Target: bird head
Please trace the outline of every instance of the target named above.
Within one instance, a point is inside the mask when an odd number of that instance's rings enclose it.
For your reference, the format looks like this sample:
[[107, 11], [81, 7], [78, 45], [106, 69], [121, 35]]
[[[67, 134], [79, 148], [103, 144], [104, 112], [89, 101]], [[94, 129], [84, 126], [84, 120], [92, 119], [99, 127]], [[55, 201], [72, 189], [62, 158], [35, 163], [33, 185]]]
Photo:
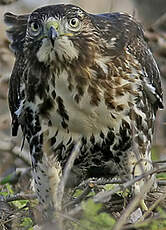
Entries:
[[94, 33], [94, 27], [92, 23], [90, 15], [84, 11], [80, 8], [72, 5], [51, 5], [49, 6], [43, 7], [36, 10], [30, 15], [28, 19], [25, 40], [24, 49], [29, 51], [35, 53], [36, 56], [39, 62], [47, 63], [60, 61], [61, 63], [68, 62], [72, 62], [82, 58], [82, 61], [88, 58], [88, 48], [90, 57], [94, 53], [92, 49], [96, 47], [97, 45], [96, 33]]
[[127, 15], [117, 13], [113, 14], [93, 15], [86, 12], [79, 7], [72, 5], [58, 4], [60, 5], [49, 5], [37, 9], [28, 15], [20, 15], [18, 16], [7, 12], [4, 17], [5, 22], [11, 27], [7, 31], [8, 36], [11, 41], [11, 47], [15, 53], [22, 53], [31, 61], [36, 58], [37, 61], [49, 66], [50, 63], [72, 64], [80, 64], [83, 66], [93, 65], [95, 62], [95, 58], [106, 56], [114, 57], [120, 55], [125, 45], [130, 40], [137, 35], [138, 30], [132, 19], [130, 21]]

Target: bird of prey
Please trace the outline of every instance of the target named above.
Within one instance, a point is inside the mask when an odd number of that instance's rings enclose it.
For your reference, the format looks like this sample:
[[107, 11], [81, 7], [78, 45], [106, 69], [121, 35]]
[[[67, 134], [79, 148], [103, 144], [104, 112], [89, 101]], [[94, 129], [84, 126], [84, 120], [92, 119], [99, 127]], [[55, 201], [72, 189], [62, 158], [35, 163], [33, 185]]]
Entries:
[[[9, 104], [12, 120], [12, 133], [15, 137], [20, 126], [24, 136], [29, 143], [36, 193], [42, 205], [50, 205], [54, 202], [57, 184], [59, 183], [65, 165], [76, 143], [80, 138], [81, 142], [80, 151], [73, 166], [82, 179], [93, 177], [110, 177], [115, 174], [127, 181], [131, 178], [151, 169], [151, 144], [153, 135], [155, 118], [157, 110], [163, 107], [163, 98], [159, 70], [144, 38], [142, 27], [135, 21], [133, 17], [122, 13], [111, 13], [95, 15], [86, 12], [77, 6], [60, 4], [41, 7], [26, 15], [15, 15], [7, 12], [4, 17], [6, 22], [9, 26], [7, 33], [11, 41], [11, 47], [15, 55], [15, 64], [11, 75], [9, 87]], [[145, 181], [142, 181], [134, 185], [134, 193], [139, 192]]]

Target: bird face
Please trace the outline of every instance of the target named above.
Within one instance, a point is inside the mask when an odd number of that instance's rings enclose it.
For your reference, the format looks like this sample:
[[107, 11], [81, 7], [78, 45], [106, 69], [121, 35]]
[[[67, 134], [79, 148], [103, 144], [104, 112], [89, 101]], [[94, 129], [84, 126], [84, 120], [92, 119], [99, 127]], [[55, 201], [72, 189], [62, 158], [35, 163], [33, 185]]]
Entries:
[[53, 61], [70, 62], [79, 59], [80, 53], [85, 54], [82, 50], [87, 48], [89, 42], [93, 43], [94, 41], [96, 44], [96, 39], [93, 39], [93, 27], [90, 18], [87, 13], [82, 10], [78, 7], [70, 5], [56, 5], [52, 6], [49, 6], [38, 9], [31, 14], [29, 18], [28, 23], [26, 37], [25, 49], [30, 49], [32, 54], [32, 48], [37, 57], [39, 62], [49, 63]]

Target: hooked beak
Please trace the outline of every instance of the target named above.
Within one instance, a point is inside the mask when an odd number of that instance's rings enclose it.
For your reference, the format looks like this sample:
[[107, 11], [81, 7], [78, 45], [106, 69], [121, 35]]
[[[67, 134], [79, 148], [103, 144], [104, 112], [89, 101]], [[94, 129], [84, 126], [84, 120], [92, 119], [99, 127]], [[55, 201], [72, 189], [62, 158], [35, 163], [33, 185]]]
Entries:
[[66, 36], [73, 36], [73, 33], [60, 33], [59, 27], [59, 23], [56, 21], [49, 21], [49, 23], [48, 21], [46, 25], [47, 29], [48, 37], [50, 40], [53, 47], [54, 47], [55, 40], [59, 37]]
[[58, 36], [58, 34], [56, 30], [53, 26], [51, 26], [48, 32], [48, 36], [51, 42], [52, 46], [54, 46], [54, 43], [56, 39]]
[[46, 24], [48, 33], [48, 37], [50, 40], [53, 47], [54, 45], [54, 43], [57, 38], [59, 35], [58, 30], [59, 32], [59, 23], [56, 21], [50, 21]]

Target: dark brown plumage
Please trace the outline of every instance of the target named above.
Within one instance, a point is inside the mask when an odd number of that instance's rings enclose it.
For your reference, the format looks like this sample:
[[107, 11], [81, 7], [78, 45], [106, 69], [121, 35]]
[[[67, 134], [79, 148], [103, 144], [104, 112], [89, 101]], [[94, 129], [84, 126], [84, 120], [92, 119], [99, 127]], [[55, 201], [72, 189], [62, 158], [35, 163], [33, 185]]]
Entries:
[[[88, 177], [110, 177], [114, 174], [127, 179], [142, 172], [138, 160], [143, 159], [142, 167], [146, 171], [152, 168], [150, 151], [156, 113], [158, 108], [162, 108], [162, 94], [159, 70], [144, 39], [142, 28], [131, 16], [119, 13], [96, 15], [89, 14], [78, 7], [71, 5], [53, 5], [40, 8], [28, 15], [17, 16], [10, 13], [5, 13], [5, 22], [9, 24], [8, 34], [11, 39], [11, 48], [15, 51], [16, 61], [10, 80], [9, 97], [9, 104], [12, 116], [12, 125], [13, 135], [17, 134], [18, 125], [21, 125], [22, 130], [29, 143], [36, 189], [40, 202], [47, 205], [55, 199], [56, 188], [64, 167], [77, 140], [81, 138], [81, 146], [80, 153], [75, 161], [73, 171], [76, 170], [82, 180]], [[144, 182], [140, 182], [135, 188], [135, 192], [139, 191]], [[138, 155], [134, 154], [137, 148]]]

